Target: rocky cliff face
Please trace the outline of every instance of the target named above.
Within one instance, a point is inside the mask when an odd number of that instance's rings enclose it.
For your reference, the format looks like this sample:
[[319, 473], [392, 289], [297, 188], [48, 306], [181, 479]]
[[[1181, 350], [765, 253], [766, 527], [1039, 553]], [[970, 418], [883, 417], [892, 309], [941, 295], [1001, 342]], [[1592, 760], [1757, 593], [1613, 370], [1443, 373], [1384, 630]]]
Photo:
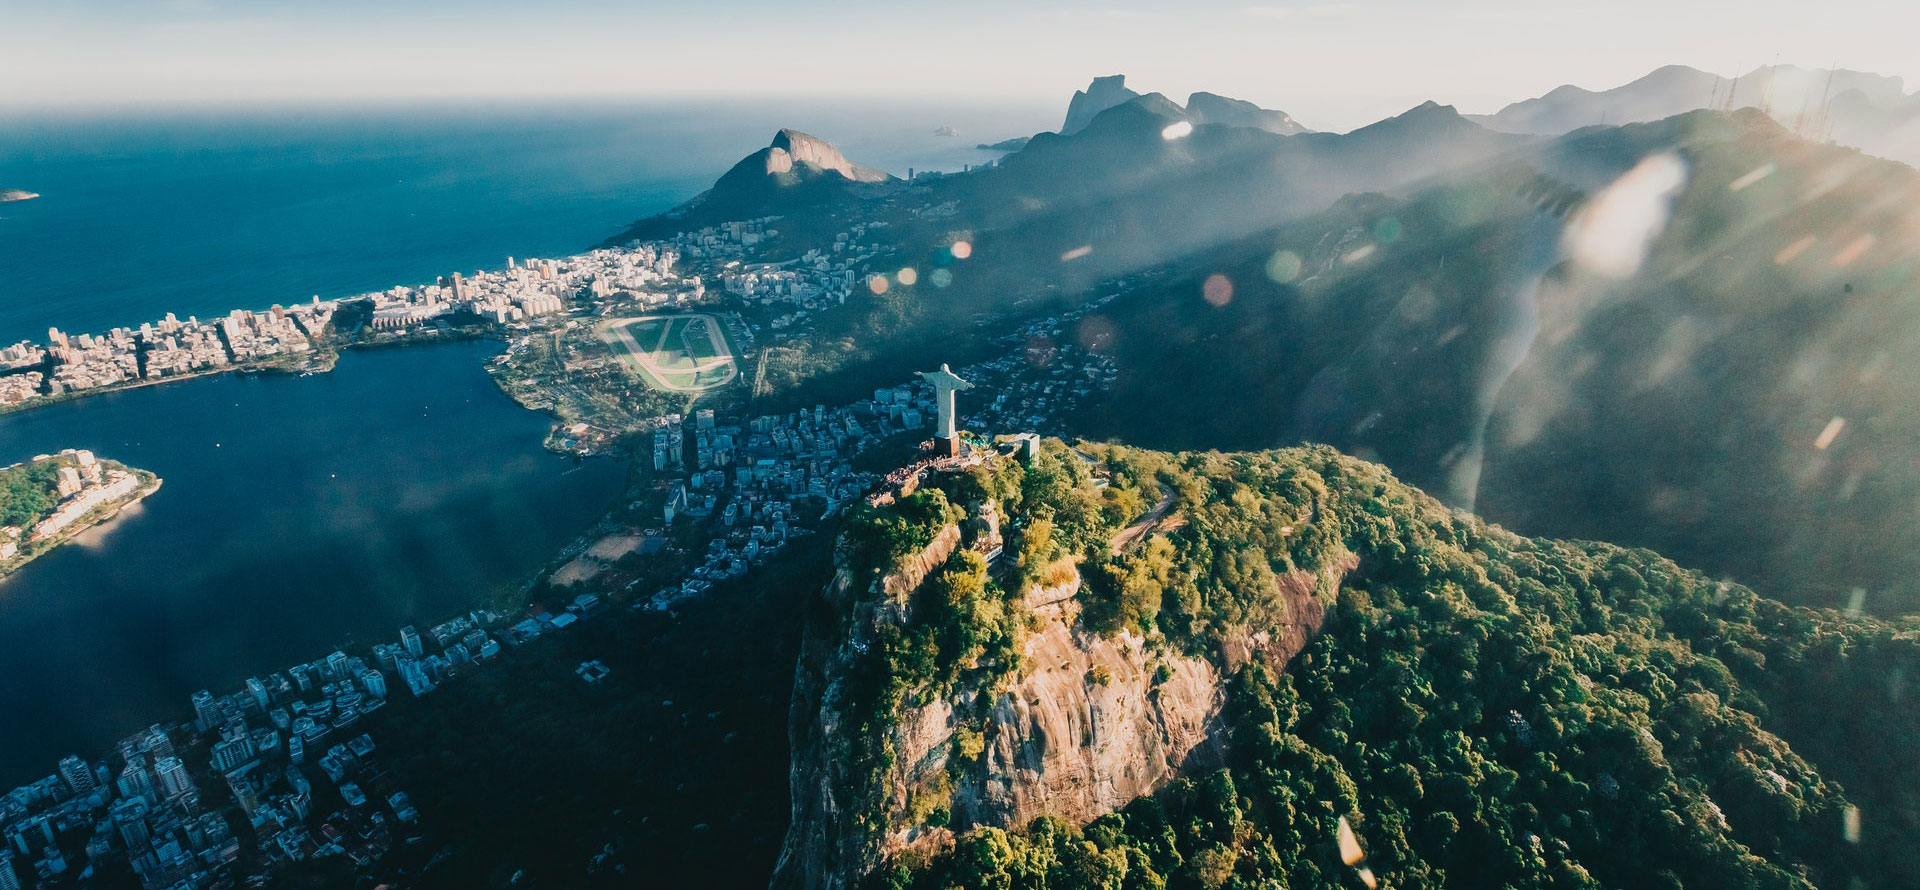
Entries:
[[[1077, 631], [1077, 576], [1056, 600], [1032, 609], [1042, 622], [1040, 629], [1027, 639], [1023, 654], [1030, 667], [995, 701], [989, 720], [992, 729], [980, 783], [955, 794], [955, 822], [1012, 826], [1049, 814], [1079, 823], [1115, 809], [1163, 785], [1194, 755], [1217, 761], [1216, 733], [1222, 700], [1217, 671], [1204, 659], [1152, 652], [1141, 638], [1125, 633], [1111, 640]], [[1164, 665], [1169, 673], [1156, 679], [1156, 671]], [[940, 759], [935, 748], [928, 759]]]
[[1138, 97], [1138, 93], [1125, 86], [1125, 75], [1113, 75], [1094, 78], [1086, 90], [1076, 91], [1071, 99], [1065, 120], [1060, 131], [1060, 135], [1071, 135], [1083, 129], [1103, 111]]
[[767, 147], [741, 160], [716, 183], [715, 191], [719, 192], [763, 189], [768, 185], [788, 187], [824, 179], [860, 183], [884, 182], [892, 178], [884, 172], [853, 163], [827, 142], [793, 129], [780, 129]]
[[[1110, 637], [1085, 631], [1080, 621], [1081, 575], [1063, 567], [1064, 584], [1030, 589], [1017, 605], [1026, 616], [1019, 669], [983, 689], [964, 685], [936, 694], [910, 690], [878, 734], [861, 735], [851, 706], [861, 657], [881, 643], [882, 627], [904, 621], [910, 596], [965, 541], [959, 526], [948, 526], [928, 547], [861, 591], [846, 571], [837, 576], [805, 634], [792, 709], [792, 822], [772, 886], [826, 890], [850, 887], [895, 856], [933, 854], [951, 845], [955, 832], [975, 826], [1017, 827], [1045, 814], [1082, 824], [1158, 789], [1183, 771], [1221, 764], [1225, 752], [1222, 719], [1225, 675], [1213, 660], [1180, 653], [1127, 632]], [[1229, 669], [1256, 657], [1278, 666], [1297, 653], [1322, 620], [1320, 592], [1331, 588], [1353, 563], [1342, 562], [1321, 575], [1302, 572], [1277, 579], [1284, 615], [1260, 616], [1266, 629], [1232, 635], [1218, 661]], [[867, 782], [853, 764], [877, 752], [883, 765], [878, 782]]]
[[765, 152], [765, 171], [770, 175], [790, 173], [796, 164], [809, 165], [822, 171], [830, 171], [854, 182], [878, 182], [891, 178], [886, 173], [851, 162], [836, 149], [824, 141], [792, 129], [781, 129]]

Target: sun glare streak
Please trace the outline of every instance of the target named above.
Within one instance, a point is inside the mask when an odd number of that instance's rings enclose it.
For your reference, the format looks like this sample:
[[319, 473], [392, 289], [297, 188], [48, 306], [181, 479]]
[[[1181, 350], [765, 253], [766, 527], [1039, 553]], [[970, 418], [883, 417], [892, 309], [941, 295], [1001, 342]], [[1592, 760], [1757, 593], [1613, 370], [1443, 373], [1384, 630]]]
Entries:
[[1072, 249], [1061, 254], [1060, 259], [1063, 262], [1068, 262], [1083, 258], [1091, 254], [1092, 250], [1091, 245], [1083, 245]]
[[1813, 235], [1806, 235], [1796, 240], [1775, 254], [1773, 261], [1775, 265], [1783, 266], [1789, 264], [1814, 245], [1818, 241]]
[[1194, 128], [1191, 122], [1181, 120], [1167, 126], [1160, 132], [1163, 140], [1171, 141], [1183, 138], [1191, 134]]
[[1833, 264], [1838, 268], [1845, 268], [1861, 258], [1874, 246], [1877, 240], [1872, 234], [1862, 234], [1849, 243], [1834, 255]]
[[1346, 817], [1342, 816], [1338, 819], [1337, 832], [1337, 841], [1341, 857], [1345, 864], [1351, 866], [1358, 865], [1365, 857], [1364, 852], [1358, 841], [1355, 833]]
[[1568, 224], [1564, 237], [1568, 252], [1579, 264], [1608, 277], [1628, 277], [1643, 265], [1656, 238], [1666, 229], [1673, 200], [1686, 183], [1688, 172], [1685, 162], [1672, 153], [1662, 153], [1645, 159], [1598, 194], [1590, 204]]
[[1836, 416], [1825, 426], [1814, 442], [1814, 449], [1823, 451], [1829, 448], [1846, 427], [1846, 419]]
[[1735, 192], [1741, 191], [1755, 184], [1771, 175], [1777, 171], [1777, 165], [1770, 162], [1732, 181], [1729, 185], [1729, 190]]
[[1337, 843], [1342, 860], [1347, 865], [1355, 868], [1357, 877], [1370, 889], [1377, 887], [1377, 878], [1368, 866], [1364, 864], [1365, 854], [1346, 817], [1342, 816], [1339, 820], [1337, 830]]

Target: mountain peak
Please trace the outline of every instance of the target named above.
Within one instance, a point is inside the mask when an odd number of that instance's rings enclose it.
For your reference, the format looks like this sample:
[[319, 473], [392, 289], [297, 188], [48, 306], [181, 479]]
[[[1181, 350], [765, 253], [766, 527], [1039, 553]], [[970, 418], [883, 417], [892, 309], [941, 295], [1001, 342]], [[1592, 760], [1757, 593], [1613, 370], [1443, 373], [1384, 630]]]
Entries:
[[1124, 74], [1094, 77], [1086, 90], [1076, 91], [1071, 99], [1066, 118], [1060, 131], [1060, 135], [1070, 135], [1084, 128], [1102, 112], [1133, 99], [1141, 95], [1126, 87]]
[[1256, 128], [1278, 134], [1289, 135], [1309, 131], [1283, 111], [1265, 109], [1252, 102], [1202, 91], [1190, 94], [1186, 110], [1196, 123]]
[[1470, 126], [1476, 126], [1461, 115], [1455, 106], [1441, 104], [1433, 100], [1429, 100], [1400, 114], [1360, 129], [1367, 130], [1398, 125], [1417, 124], [1431, 126], [1453, 126], [1456, 122]]
[[891, 178], [883, 172], [855, 164], [824, 140], [790, 128], [782, 128], [775, 135], [768, 148], [763, 150], [764, 172], [771, 177], [791, 173], [797, 165], [808, 165], [823, 171], [834, 171], [849, 180], [859, 182], [876, 182]]

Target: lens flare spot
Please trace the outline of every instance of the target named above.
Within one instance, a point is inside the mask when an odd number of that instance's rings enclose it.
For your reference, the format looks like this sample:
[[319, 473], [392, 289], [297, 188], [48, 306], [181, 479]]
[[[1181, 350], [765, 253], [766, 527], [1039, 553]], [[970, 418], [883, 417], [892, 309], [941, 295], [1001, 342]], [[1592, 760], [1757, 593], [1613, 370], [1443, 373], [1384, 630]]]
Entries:
[[966, 259], [971, 256], [972, 248], [970, 242], [963, 240], [954, 242], [948, 250], [955, 259]]
[[1230, 279], [1223, 274], [1217, 273], [1211, 275], [1203, 282], [1202, 295], [1206, 302], [1215, 307], [1223, 307], [1232, 301], [1234, 287]]
[[1845, 419], [1836, 416], [1825, 426], [1814, 442], [1814, 449], [1823, 451], [1829, 448], [1843, 431], [1846, 425]]
[[1282, 284], [1290, 283], [1298, 277], [1304, 267], [1302, 257], [1292, 251], [1283, 249], [1273, 254], [1267, 262], [1265, 271], [1270, 280]]
[[1063, 253], [1060, 258], [1062, 262], [1069, 262], [1083, 258], [1091, 254], [1093, 249], [1090, 245], [1083, 245], [1071, 249]]
[[1846, 842], [1857, 845], [1861, 839], [1861, 818], [1859, 809], [1856, 805], [1848, 804], [1843, 811], [1843, 837]]
[[1391, 244], [1397, 241], [1403, 234], [1403, 225], [1397, 218], [1389, 216], [1379, 220], [1373, 228], [1373, 233], [1376, 240], [1382, 244]]
[[1770, 162], [1745, 174], [1732, 181], [1729, 185], [1729, 190], [1735, 192], [1741, 191], [1755, 184], [1776, 172], [1777, 167], [1774, 163]]
[[897, 273], [896, 278], [902, 286], [912, 286], [917, 283], [918, 277], [917, 271], [912, 267], [904, 267]]
[[1118, 334], [1118, 329], [1114, 323], [1102, 315], [1090, 315], [1081, 321], [1075, 331], [1076, 342], [1082, 347], [1097, 352], [1105, 352], [1112, 346]]
[[1813, 235], [1805, 235], [1778, 251], [1773, 259], [1774, 264], [1782, 266], [1792, 262], [1815, 244], [1817, 240]]
[[929, 280], [932, 285], [939, 288], [944, 288], [948, 286], [952, 283], [953, 277], [952, 273], [947, 269], [943, 268], [937, 268], [929, 274]]
[[1656, 238], [1663, 232], [1670, 218], [1672, 202], [1687, 182], [1688, 171], [1685, 162], [1670, 152], [1648, 157], [1599, 193], [1568, 225], [1563, 239], [1569, 254], [1582, 266], [1608, 277], [1627, 277], [1638, 271], [1645, 261]]
[[1163, 140], [1171, 141], [1183, 138], [1191, 134], [1194, 128], [1191, 122], [1183, 120], [1166, 126], [1161, 133]]
[[1834, 257], [1834, 265], [1838, 268], [1845, 268], [1861, 258], [1875, 245], [1877, 240], [1872, 234], [1862, 234], [1842, 248]]
[[885, 294], [889, 288], [889, 284], [886, 278], [880, 275], [876, 275], [869, 278], [867, 284], [870, 290], [876, 295]]

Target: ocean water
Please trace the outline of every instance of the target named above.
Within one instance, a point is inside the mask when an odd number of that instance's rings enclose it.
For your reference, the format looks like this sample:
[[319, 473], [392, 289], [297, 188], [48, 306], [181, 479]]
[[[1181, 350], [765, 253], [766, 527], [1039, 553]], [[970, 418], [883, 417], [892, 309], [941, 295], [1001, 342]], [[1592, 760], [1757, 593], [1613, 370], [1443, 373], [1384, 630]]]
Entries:
[[583, 251], [635, 220], [669, 208], [704, 189], [738, 159], [766, 145], [779, 127], [792, 126], [833, 142], [854, 160], [904, 175], [909, 168], [954, 170], [995, 157], [973, 146], [1053, 126], [1053, 111], [1041, 108], [880, 106], [819, 101], [806, 103], [611, 104], [182, 110], [101, 116], [47, 114], [0, 117], [0, 187], [39, 192], [41, 199], [0, 204], [0, 344], [45, 337], [49, 326], [76, 332], [130, 326], [174, 312], [182, 317], [354, 294], [503, 264], [507, 256], [557, 256]]
[[158, 473], [165, 484], [133, 511], [36, 560], [0, 584], [0, 786], [46, 774], [64, 753], [100, 752], [128, 730], [187, 713], [187, 697], [200, 687], [229, 691], [250, 675], [323, 656], [339, 643], [393, 638], [403, 624], [437, 622], [518, 584], [599, 517], [623, 488], [625, 466], [611, 459], [577, 461], [542, 451], [547, 421], [504, 397], [481, 367], [499, 344], [482, 341], [347, 353], [334, 372], [309, 377], [220, 375], [82, 399], [0, 419], [0, 465], [73, 446]]
[[[136, 510], [0, 583], [0, 788], [47, 774], [64, 753], [102, 754], [123, 733], [184, 714], [192, 690], [233, 688], [246, 677], [324, 655], [339, 643], [389, 638], [400, 625], [450, 618], [499, 589], [513, 589], [600, 516], [621, 488], [625, 468], [609, 459], [576, 463], [540, 450], [549, 421], [506, 400], [481, 368], [498, 344], [483, 342], [347, 353], [334, 373], [305, 377], [208, 377], [98, 396], [0, 418], [0, 465], [75, 446], [160, 473], [166, 486]], [[0, 188], [24, 188], [44, 197], [0, 205], [0, 344], [45, 337], [48, 326], [76, 332], [322, 297], [342, 296], [504, 263], [505, 257], [571, 254], [692, 196], [785, 125], [831, 140], [855, 160], [888, 170], [953, 169], [993, 157], [972, 146], [1052, 126], [1053, 109], [927, 109], [820, 102], [781, 105], [339, 108], [0, 117]]]

